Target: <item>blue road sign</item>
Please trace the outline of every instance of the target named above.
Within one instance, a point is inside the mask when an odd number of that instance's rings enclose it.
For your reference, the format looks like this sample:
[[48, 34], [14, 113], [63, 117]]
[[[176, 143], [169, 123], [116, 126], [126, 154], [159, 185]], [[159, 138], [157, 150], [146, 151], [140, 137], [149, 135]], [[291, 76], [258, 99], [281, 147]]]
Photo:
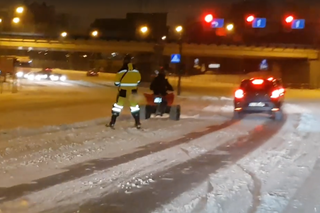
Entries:
[[255, 18], [252, 23], [252, 27], [255, 28], [264, 28], [266, 27], [267, 19], [265, 18]]
[[304, 29], [305, 27], [305, 20], [303, 19], [294, 19], [292, 22], [291, 28], [294, 29]]
[[213, 19], [211, 25], [212, 28], [223, 28], [224, 26], [224, 19]]
[[171, 57], [171, 63], [180, 63], [181, 59], [181, 58], [180, 54], [172, 54]]
[[266, 59], [262, 60], [262, 62], [260, 64], [260, 70], [267, 70], [268, 68], [268, 64]]

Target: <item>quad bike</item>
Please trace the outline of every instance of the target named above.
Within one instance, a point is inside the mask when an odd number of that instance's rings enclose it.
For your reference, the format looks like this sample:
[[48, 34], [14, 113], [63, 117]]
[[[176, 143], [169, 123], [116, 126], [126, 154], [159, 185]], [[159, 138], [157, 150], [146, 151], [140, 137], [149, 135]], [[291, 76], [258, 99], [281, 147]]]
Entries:
[[180, 120], [180, 113], [181, 109], [180, 105], [173, 105], [174, 99], [174, 94], [170, 93], [163, 97], [164, 96], [156, 96], [152, 94], [143, 93], [146, 99], [147, 103], [148, 104], [140, 106], [140, 118], [143, 119], [148, 119], [154, 114], [157, 116], [161, 116], [164, 114], [169, 114], [169, 118], [172, 120]]

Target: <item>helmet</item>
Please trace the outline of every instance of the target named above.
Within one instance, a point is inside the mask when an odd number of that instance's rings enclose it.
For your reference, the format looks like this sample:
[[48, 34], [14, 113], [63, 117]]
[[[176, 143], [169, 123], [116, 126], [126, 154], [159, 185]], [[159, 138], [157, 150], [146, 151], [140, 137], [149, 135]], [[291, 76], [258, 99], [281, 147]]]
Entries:
[[134, 57], [130, 54], [126, 54], [123, 60], [123, 63], [131, 63], [133, 58]]
[[166, 71], [164, 67], [162, 65], [159, 70], [159, 74], [166, 75]]

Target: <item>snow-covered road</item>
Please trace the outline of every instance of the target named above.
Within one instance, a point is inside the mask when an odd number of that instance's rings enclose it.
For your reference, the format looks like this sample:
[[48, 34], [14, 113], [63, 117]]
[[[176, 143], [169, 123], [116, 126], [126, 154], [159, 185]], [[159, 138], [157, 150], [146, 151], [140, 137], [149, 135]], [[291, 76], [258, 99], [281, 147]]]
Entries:
[[75, 213], [121, 212], [140, 213], [255, 213], [283, 212], [287, 213], [320, 212], [320, 188], [318, 183], [320, 172], [319, 154], [320, 148], [320, 114], [318, 110], [319, 101], [288, 101], [285, 105], [286, 119], [282, 122], [274, 122], [265, 116], [251, 115], [238, 122], [230, 121], [233, 108], [230, 99], [222, 97], [193, 96], [185, 95], [176, 100], [182, 105], [182, 119], [176, 122], [165, 119], [151, 119], [142, 123], [143, 130], [132, 129], [132, 119], [126, 110], [117, 124], [116, 130], [107, 129], [104, 125], [108, 120], [116, 92], [115, 88], [94, 86], [88, 84], [70, 81], [63, 85], [36, 86], [33, 90], [26, 89], [17, 95], [0, 96], [1, 101], [0, 110], [0, 157], [1, 161], [0, 174], [0, 213]]
[[264, 116], [251, 115], [238, 122], [230, 121], [232, 107], [231, 101], [224, 99], [186, 98], [185, 103], [193, 106], [184, 111], [183, 118], [177, 122], [161, 119], [153, 119], [143, 122], [144, 130], [135, 130], [127, 121], [128, 117], [124, 116], [115, 130], [106, 129], [103, 125], [106, 121], [102, 119], [94, 122], [30, 130], [8, 131], [0, 140], [1, 167], [0, 172], [0, 205], [1, 213], [32, 213], [45, 212], [54, 213], [59, 212], [63, 213], [82, 212], [86, 213], [107, 212], [199, 213], [284, 212], [318, 212], [320, 203], [320, 190], [318, 186], [319, 162], [320, 117], [316, 103], [289, 103], [285, 104], [286, 120], [282, 122], [275, 122]]

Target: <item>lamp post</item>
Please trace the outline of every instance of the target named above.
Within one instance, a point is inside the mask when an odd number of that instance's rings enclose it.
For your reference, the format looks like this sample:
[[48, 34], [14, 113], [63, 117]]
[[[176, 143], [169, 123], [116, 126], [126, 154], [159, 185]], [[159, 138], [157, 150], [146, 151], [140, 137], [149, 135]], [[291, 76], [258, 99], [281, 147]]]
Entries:
[[95, 31], [92, 31], [91, 34], [92, 37], [96, 37], [100, 34], [99, 33], [96, 29]]
[[143, 26], [140, 28], [140, 32], [143, 34], [146, 34], [148, 31], [149, 30], [147, 26]]
[[20, 23], [20, 18], [18, 17], [16, 17], [12, 19], [13, 23], [16, 24]]
[[178, 42], [179, 48], [180, 61], [178, 67], [179, 65], [178, 70], [178, 78], [177, 93], [178, 97], [181, 93], [181, 86], [182, 70], [182, 51], [183, 35], [183, 27], [181, 26], [177, 26], [175, 29], [175, 31], [179, 34], [179, 38]]
[[17, 7], [15, 11], [17, 13], [22, 14], [24, 11], [24, 7]]
[[68, 32], [62, 32], [61, 35], [61, 37], [65, 38], [68, 34], [66, 33]]
[[228, 31], [232, 31], [234, 29], [234, 25], [232, 24], [228, 24], [226, 27], [226, 28]]

